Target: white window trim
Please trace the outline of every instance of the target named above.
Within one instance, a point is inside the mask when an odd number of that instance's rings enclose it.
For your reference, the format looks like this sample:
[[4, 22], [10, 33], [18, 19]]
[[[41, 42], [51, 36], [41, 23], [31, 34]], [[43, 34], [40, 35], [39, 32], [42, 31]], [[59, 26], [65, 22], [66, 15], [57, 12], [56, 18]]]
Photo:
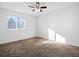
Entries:
[[[18, 28], [20, 29], [17, 28], [17, 19], [16, 22], [16, 28], [14, 29], [9, 29], [8, 26], [8, 19], [7, 22], [7, 30], [21, 30], [25, 30], [25, 20], [23, 16], [24, 25], [22, 29]], [[15, 17], [17, 18], [16, 15]], [[10, 17], [10, 16], [9, 15], [9, 17]]]

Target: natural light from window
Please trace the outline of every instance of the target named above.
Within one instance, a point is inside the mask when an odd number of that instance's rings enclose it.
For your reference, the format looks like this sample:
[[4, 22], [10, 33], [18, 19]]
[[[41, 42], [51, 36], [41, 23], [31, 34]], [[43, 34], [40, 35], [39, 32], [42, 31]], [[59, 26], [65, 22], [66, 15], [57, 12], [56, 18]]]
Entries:
[[52, 29], [48, 28], [48, 39], [53, 41], [56, 42], [62, 43], [66, 43], [66, 39], [62, 36], [54, 31]]

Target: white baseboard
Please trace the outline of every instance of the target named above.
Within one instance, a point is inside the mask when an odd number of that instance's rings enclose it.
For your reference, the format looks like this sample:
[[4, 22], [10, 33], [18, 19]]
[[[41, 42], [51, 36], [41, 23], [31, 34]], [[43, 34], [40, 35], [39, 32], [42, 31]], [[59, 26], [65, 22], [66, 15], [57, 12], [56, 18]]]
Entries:
[[30, 37], [21, 38], [16, 40], [12, 40], [8, 41], [9, 40], [1, 41], [0, 44], [3, 44], [13, 42], [26, 39], [32, 38], [37, 36], [28, 36]]

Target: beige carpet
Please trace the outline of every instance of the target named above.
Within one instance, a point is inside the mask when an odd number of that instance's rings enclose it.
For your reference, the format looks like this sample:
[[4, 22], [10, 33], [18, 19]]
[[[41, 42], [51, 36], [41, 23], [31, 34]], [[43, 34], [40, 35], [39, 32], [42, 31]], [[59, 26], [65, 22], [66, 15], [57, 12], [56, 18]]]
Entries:
[[19, 41], [9, 43], [5, 44], [1, 44], [0, 47], [0, 57], [4, 57], [2, 56], [7, 57], [72, 57], [70, 56], [74, 57], [78, 56], [79, 58], [79, 47], [74, 46], [60, 43], [52, 43], [52, 41], [51, 41], [37, 37], [35, 37], [33, 38], [27, 39]]

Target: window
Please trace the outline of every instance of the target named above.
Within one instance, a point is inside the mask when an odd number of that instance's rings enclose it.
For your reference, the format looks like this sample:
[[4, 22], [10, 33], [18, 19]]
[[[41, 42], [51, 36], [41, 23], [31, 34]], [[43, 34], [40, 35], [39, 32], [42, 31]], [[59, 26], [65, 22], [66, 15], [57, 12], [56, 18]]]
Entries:
[[17, 22], [17, 28], [20, 29], [24, 29], [24, 21], [23, 17], [18, 17]]
[[21, 29], [21, 30], [25, 28], [25, 22], [23, 17], [10, 16], [9, 15], [7, 25], [9, 26], [7, 26], [9, 30], [17, 30]]

